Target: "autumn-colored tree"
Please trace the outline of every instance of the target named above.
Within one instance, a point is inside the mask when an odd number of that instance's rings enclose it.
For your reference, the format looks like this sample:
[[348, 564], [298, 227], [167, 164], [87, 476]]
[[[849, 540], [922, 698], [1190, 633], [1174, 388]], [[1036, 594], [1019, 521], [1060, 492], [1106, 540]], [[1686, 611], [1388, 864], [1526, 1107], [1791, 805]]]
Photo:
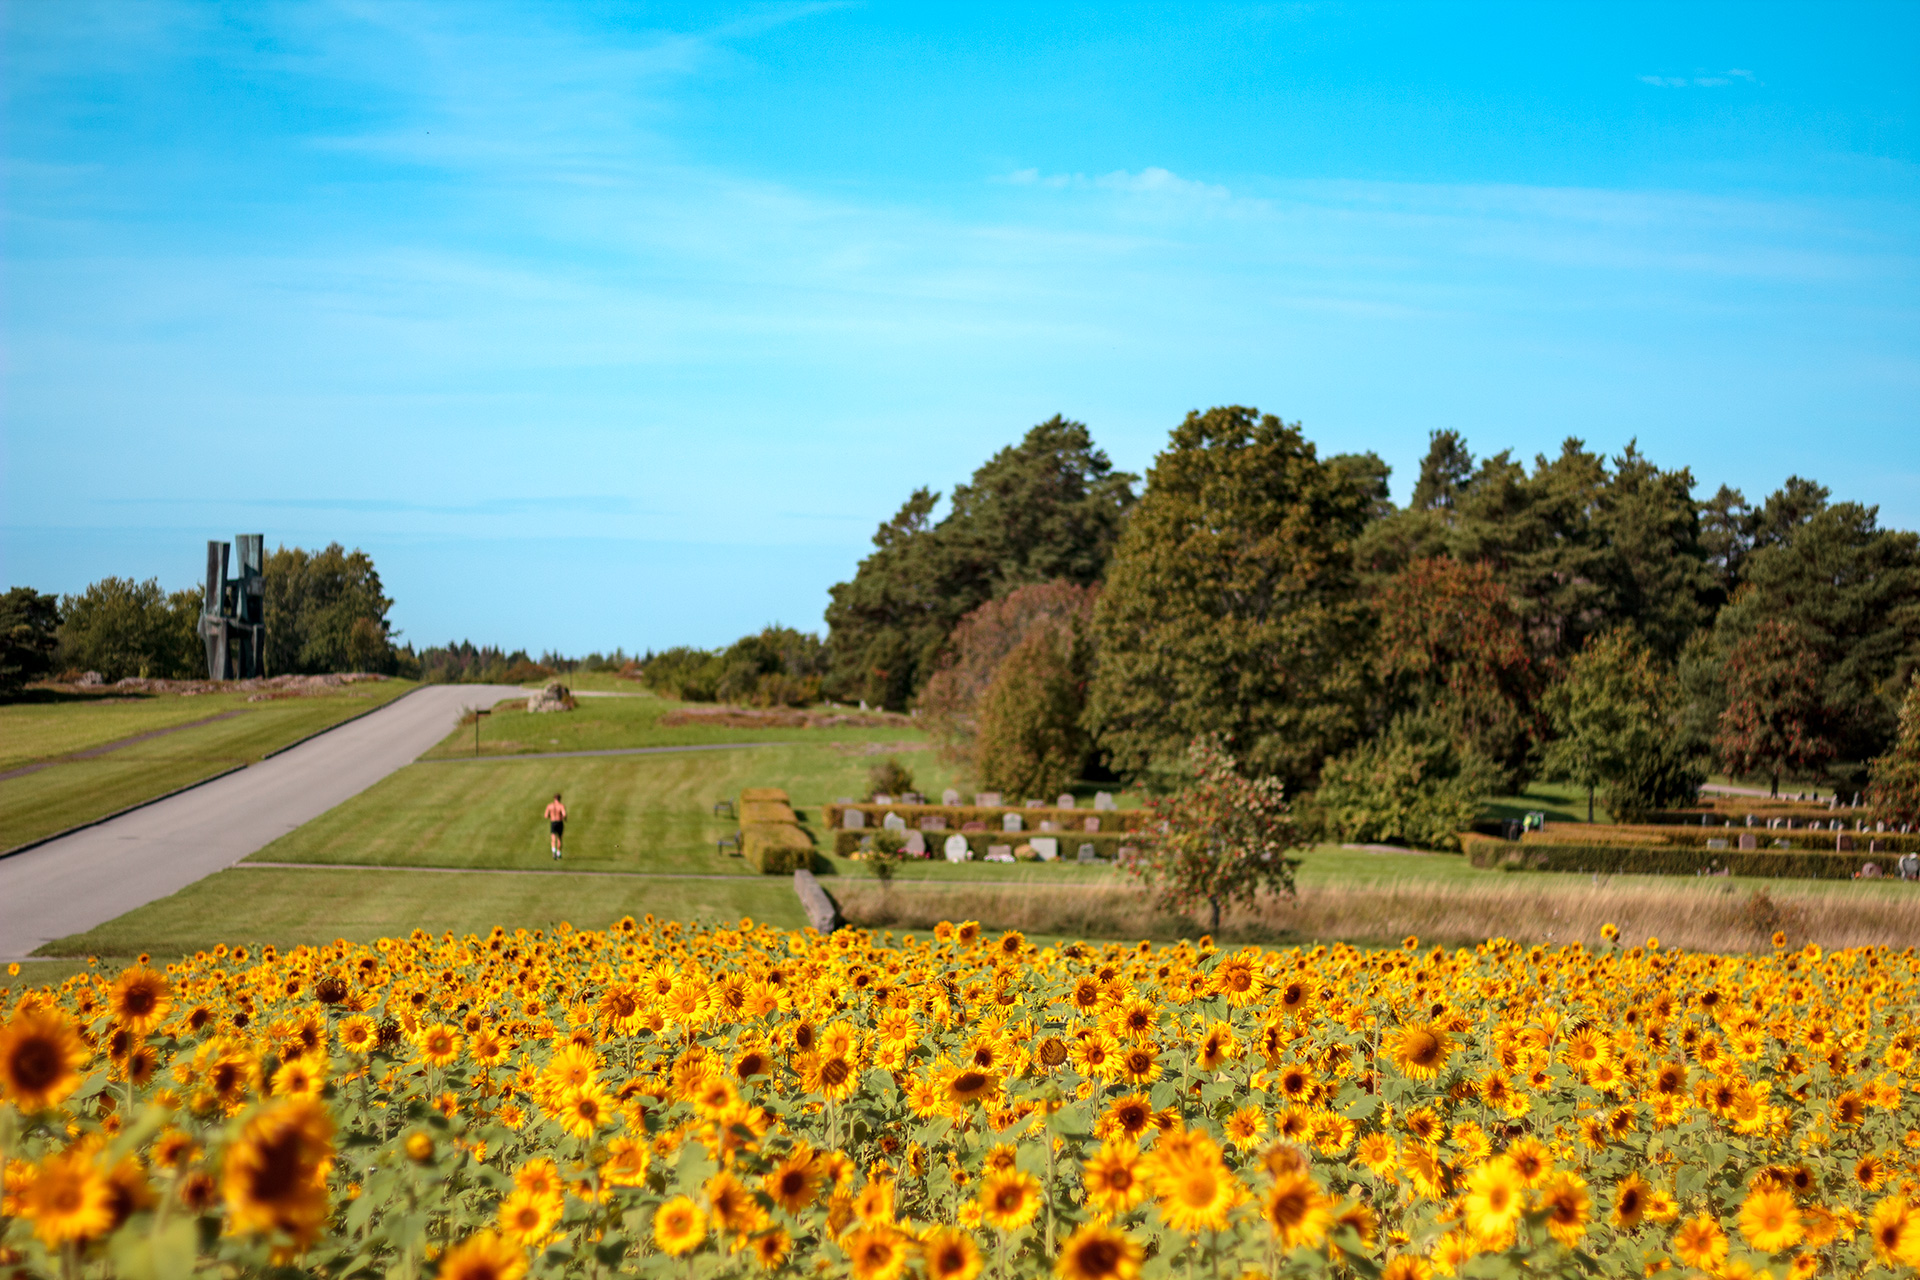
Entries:
[[1720, 718], [1713, 746], [1724, 768], [1733, 775], [1767, 774], [1773, 796], [1778, 794], [1780, 774], [1785, 769], [1815, 769], [1833, 758], [1837, 750], [1828, 726], [1830, 718], [1822, 701], [1820, 663], [1803, 630], [1791, 621], [1766, 618], [1732, 647], [1723, 669], [1728, 703]]
[[1090, 744], [1080, 722], [1085, 703], [1086, 661], [1076, 628], [1043, 627], [1031, 631], [1002, 662], [981, 702], [973, 771], [987, 788], [1023, 798], [1051, 798], [1082, 776]]
[[1304, 843], [1291, 815], [1282, 784], [1275, 779], [1247, 777], [1217, 735], [1194, 741], [1185, 755], [1190, 780], [1172, 794], [1151, 801], [1145, 851], [1129, 865], [1164, 909], [1184, 913], [1204, 904], [1210, 909], [1211, 929], [1217, 933], [1223, 907], [1238, 902], [1252, 904], [1261, 892], [1293, 892], [1292, 867], [1285, 854]]
[[987, 602], [963, 617], [952, 633], [940, 667], [929, 680], [916, 703], [919, 721], [940, 745], [943, 756], [957, 764], [973, 763], [983, 700], [1006, 658], [1030, 635], [1039, 630], [1066, 631], [1089, 620], [1098, 589], [1062, 580], [1020, 587], [1004, 597]]
[[1872, 762], [1869, 796], [1875, 819], [1900, 826], [1920, 826], [1920, 678], [1911, 683], [1901, 708], [1897, 737], [1890, 750]]
[[1522, 628], [1507, 592], [1485, 562], [1464, 563], [1447, 556], [1416, 558], [1385, 582], [1378, 599], [1381, 675], [1392, 704], [1452, 728], [1458, 745], [1501, 769], [1507, 786], [1523, 785], [1529, 755], [1546, 728], [1537, 706], [1540, 669], [1529, 655]]

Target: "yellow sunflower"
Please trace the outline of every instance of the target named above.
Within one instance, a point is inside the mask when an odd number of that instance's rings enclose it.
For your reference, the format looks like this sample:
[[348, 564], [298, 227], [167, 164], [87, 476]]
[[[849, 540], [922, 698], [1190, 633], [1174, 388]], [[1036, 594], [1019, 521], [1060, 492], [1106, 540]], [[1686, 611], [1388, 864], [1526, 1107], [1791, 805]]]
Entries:
[[1319, 1246], [1327, 1236], [1330, 1219], [1329, 1202], [1317, 1184], [1303, 1173], [1279, 1177], [1261, 1199], [1261, 1214], [1284, 1251], [1303, 1246]]
[[94, 1160], [92, 1149], [77, 1147], [52, 1156], [33, 1169], [20, 1205], [22, 1215], [34, 1223], [34, 1233], [51, 1248], [103, 1234], [112, 1226], [112, 1188], [105, 1173]]
[[482, 1229], [446, 1252], [439, 1262], [438, 1280], [518, 1280], [526, 1274], [528, 1263], [524, 1247], [488, 1229]]
[[1014, 1231], [1032, 1221], [1041, 1206], [1041, 1188], [1039, 1182], [1029, 1174], [1014, 1169], [990, 1173], [982, 1182], [978, 1198], [981, 1216], [988, 1224], [1001, 1231]]
[[0, 1091], [20, 1112], [32, 1114], [58, 1104], [73, 1092], [82, 1081], [81, 1071], [93, 1054], [69, 1020], [55, 1009], [23, 1008], [0, 1028]]
[[976, 1280], [983, 1268], [983, 1257], [972, 1236], [966, 1231], [957, 1227], [935, 1229], [922, 1241], [921, 1252], [924, 1269], [929, 1280]]
[[1403, 1028], [1395, 1034], [1389, 1047], [1389, 1054], [1396, 1068], [1411, 1079], [1426, 1080], [1436, 1077], [1445, 1066], [1453, 1050], [1453, 1041], [1446, 1031], [1434, 1024], [1415, 1024]]
[[1055, 1275], [1061, 1280], [1138, 1280], [1145, 1251], [1135, 1240], [1102, 1222], [1096, 1221], [1082, 1225], [1060, 1247], [1054, 1266]]
[[271, 1104], [250, 1118], [226, 1152], [223, 1168], [223, 1194], [228, 1208], [230, 1232], [283, 1235], [302, 1250], [313, 1242], [331, 1212], [326, 1180], [333, 1164], [333, 1123], [323, 1104], [304, 1097]]
[[108, 995], [108, 1008], [116, 1021], [137, 1036], [144, 1036], [161, 1022], [172, 1005], [172, 988], [164, 976], [142, 966], [126, 970], [115, 981]]
[[1110, 1138], [1082, 1165], [1082, 1181], [1088, 1206], [1093, 1212], [1110, 1217], [1121, 1217], [1141, 1203], [1147, 1195], [1148, 1187], [1137, 1147], [1129, 1138]]
[[1753, 1247], [1763, 1253], [1772, 1254], [1790, 1248], [1802, 1239], [1803, 1228], [1791, 1194], [1784, 1189], [1763, 1184], [1748, 1195], [1739, 1211], [1738, 1222], [1741, 1233]]
[[707, 1236], [706, 1215], [691, 1198], [683, 1194], [667, 1200], [656, 1211], [653, 1224], [654, 1239], [662, 1250], [675, 1257], [682, 1256], [699, 1247]]
[[849, 1234], [841, 1244], [848, 1256], [852, 1280], [897, 1280], [904, 1270], [909, 1256], [909, 1248], [906, 1239], [890, 1226], [874, 1225], [863, 1227]]
[[1461, 1206], [1468, 1230], [1481, 1241], [1495, 1244], [1506, 1241], [1525, 1209], [1525, 1182], [1510, 1160], [1501, 1157], [1479, 1166], [1467, 1178], [1467, 1193]]
[[525, 1188], [516, 1188], [501, 1202], [497, 1215], [498, 1228], [505, 1238], [521, 1247], [537, 1247], [550, 1236], [563, 1211], [563, 1199], [556, 1195], [543, 1195]]

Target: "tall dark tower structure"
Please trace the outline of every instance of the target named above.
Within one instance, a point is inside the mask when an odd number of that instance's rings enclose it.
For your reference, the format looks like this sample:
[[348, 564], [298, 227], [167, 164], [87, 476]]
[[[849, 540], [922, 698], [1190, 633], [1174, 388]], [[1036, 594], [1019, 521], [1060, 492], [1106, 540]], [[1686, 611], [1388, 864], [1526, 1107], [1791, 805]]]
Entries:
[[214, 680], [248, 678], [265, 675], [264, 577], [264, 534], [235, 535], [238, 548], [237, 574], [228, 578], [230, 543], [208, 541], [206, 586], [199, 629], [205, 643], [209, 678]]

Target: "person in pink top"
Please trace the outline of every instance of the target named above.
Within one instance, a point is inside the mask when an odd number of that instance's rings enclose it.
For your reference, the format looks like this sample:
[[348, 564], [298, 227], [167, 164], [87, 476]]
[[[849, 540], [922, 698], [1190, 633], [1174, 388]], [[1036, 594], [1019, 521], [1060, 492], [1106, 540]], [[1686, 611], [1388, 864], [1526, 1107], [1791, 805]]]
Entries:
[[567, 815], [560, 793], [555, 793], [553, 799], [546, 807], [545, 816], [549, 823], [551, 851], [554, 860], [561, 860], [564, 823]]

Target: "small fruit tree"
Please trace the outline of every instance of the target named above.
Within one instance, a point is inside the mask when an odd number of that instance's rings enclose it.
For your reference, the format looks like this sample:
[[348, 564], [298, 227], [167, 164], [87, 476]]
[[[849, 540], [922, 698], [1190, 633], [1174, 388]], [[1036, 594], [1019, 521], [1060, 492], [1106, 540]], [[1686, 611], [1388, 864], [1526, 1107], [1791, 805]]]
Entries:
[[1187, 751], [1190, 780], [1175, 793], [1149, 802], [1150, 819], [1143, 853], [1129, 864], [1163, 908], [1184, 913], [1204, 903], [1210, 908], [1211, 930], [1218, 932], [1223, 906], [1237, 902], [1253, 903], [1262, 891], [1293, 893], [1292, 863], [1284, 856], [1303, 844], [1278, 779], [1246, 777], [1217, 734], [1195, 741]]

